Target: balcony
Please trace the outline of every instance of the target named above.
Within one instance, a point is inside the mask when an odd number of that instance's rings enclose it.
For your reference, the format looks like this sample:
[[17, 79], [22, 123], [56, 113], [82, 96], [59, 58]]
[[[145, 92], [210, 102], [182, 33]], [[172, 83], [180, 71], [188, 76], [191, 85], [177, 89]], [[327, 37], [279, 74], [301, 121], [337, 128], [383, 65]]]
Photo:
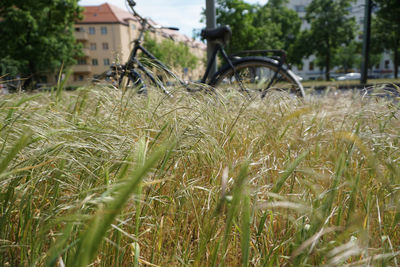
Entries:
[[88, 34], [86, 32], [80, 31], [75, 31], [75, 36], [76, 40], [81, 41], [88, 41], [89, 39]]
[[74, 65], [72, 68], [73, 72], [76, 73], [90, 73], [92, 72], [92, 68], [91, 65]]

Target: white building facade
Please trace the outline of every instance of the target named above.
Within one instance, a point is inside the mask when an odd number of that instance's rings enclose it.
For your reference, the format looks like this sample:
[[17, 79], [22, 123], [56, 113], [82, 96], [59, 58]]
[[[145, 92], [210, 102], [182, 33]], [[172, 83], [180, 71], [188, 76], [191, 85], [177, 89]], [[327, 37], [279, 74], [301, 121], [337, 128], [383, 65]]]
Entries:
[[[293, 66], [293, 70], [302, 77], [307, 80], [324, 79], [324, 70], [321, 70], [315, 63], [315, 56], [311, 56], [308, 58], [303, 60], [303, 66]], [[384, 53], [379, 64], [370, 69], [368, 74], [370, 77], [381, 78], [393, 78], [394, 74], [394, 65], [391, 57], [389, 53]], [[358, 32], [356, 36], [357, 41], [363, 42], [363, 33], [365, 10], [364, 12], [365, 0], [356, 0], [349, 9], [350, 15], [355, 17], [358, 27]], [[302, 20], [302, 29], [306, 29], [310, 27], [305, 18], [306, 12], [306, 7], [310, 4], [312, 0], [289, 0], [288, 7], [296, 11]], [[333, 78], [341, 75], [344, 73], [340, 73], [338, 68], [333, 68], [331, 71], [331, 77]], [[360, 66], [356, 66], [351, 70], [355, 72], [360, 72]]]

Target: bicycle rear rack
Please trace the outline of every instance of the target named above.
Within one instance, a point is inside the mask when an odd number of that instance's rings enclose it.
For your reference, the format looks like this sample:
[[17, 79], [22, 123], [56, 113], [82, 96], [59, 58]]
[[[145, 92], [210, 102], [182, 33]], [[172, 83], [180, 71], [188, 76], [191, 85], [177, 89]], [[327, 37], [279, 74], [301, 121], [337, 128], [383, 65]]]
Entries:
[[240, 51], [240, 52], [229, 55], [229, 59], [233, 59], [236, 57], [254, 55], [258, 55], [270, 58], [277, 60], [281, 65], [286, 64], [286, 60], [287, 56], [286, 51], [278, 49], [272, 49], [268, 50], [248, 50]]

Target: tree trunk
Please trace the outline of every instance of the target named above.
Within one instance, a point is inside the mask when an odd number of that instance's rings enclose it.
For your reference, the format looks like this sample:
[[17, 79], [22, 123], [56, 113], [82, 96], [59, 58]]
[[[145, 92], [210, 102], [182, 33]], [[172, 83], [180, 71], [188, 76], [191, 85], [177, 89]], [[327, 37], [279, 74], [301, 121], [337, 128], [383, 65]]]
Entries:
[[398, 78], [398, 74], [399, 58], [399, 51], [396, 47], [396, 49], [394, 49], [394, 78], [396, 79]]
[[330, 63], [331, 59], [330, 50], [330, 42], [328, 38], [327, 42], [327, 46], [326, 63], [326, 71], [325, 75], [326, 81], [329, 81], [330, 79]]
[[326, 68], [325, 68], [326, 70], [325, 75], [326, 81], [329, 81], [330, 79], [330, 62], [331, 58], [330, 56], [330, 52], [328, 52], [326, 56]]
[[31, 61], [29, 61], [29, 70], [30, 72], [28, 77], [29, 77], [24, 84], [24, 89], [29, 91], [33, 90], [35, 86], [34, 86], [37, 81], [36, 69], [34, 63]]

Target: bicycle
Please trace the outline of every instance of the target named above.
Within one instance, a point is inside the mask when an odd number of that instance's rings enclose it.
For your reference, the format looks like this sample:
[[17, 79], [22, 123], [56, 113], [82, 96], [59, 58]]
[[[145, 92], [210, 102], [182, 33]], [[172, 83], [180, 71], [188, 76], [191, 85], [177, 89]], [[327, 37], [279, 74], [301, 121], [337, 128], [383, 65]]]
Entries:
[[[273, 90], [286, 91], [304, 98], [304, 89], [297, 77], [289, 68], [286, 62], [286, 53], [282, 50], [263, 50], [245, 51], [232, 55], [228, 56], [223, 47], [228, 43], [232, 33], [229, 26], [223, 26], [215, 29], [206, 29], [201, 31], [201, 37], [209, 42], [213, 42], [215, 47], [202, 78], [200, 84], [207, 85], [213, 88], [220, 88], [228, 90], [238, 90], [247, 95], [260, 94], [263, 99], [267, 93]], [[125, 65], [115, 65], [103, 76], [114, 81], [121, 88], [125, 89], [130, 85], [138, 88], [138, 93], [147, 93], [146, 78], [168, 95], [172, 95], [168, 90], [166, 84], [155, 76], [138, 56], [139, 51], [152, 61], [152, 64], [168, 75], [175, 78], [179, 84], [185, 87], [189, 91], [197, 91], [192, 88], [185, 82], [175, 75], [169, 68], [146, 49], [142, 44], [145, 32], [149, 30], [165, 29], [178, 30], [176, 27], [164, 27], [151, 25], [148, 20], [137, 13], [134, 8], [136, 4], [134, 0], [127, 0], [129, 6], [134, 16], [139, 19], [141, 26], [137, 39], [133, 42], [134, 46]], [[212, 65], [216, 60], [219, 53], [225, 61], [225, 64], [221, 67], [209, 78]], [[266, 56], [269, 54], [274, 54], [271, 56]]]

